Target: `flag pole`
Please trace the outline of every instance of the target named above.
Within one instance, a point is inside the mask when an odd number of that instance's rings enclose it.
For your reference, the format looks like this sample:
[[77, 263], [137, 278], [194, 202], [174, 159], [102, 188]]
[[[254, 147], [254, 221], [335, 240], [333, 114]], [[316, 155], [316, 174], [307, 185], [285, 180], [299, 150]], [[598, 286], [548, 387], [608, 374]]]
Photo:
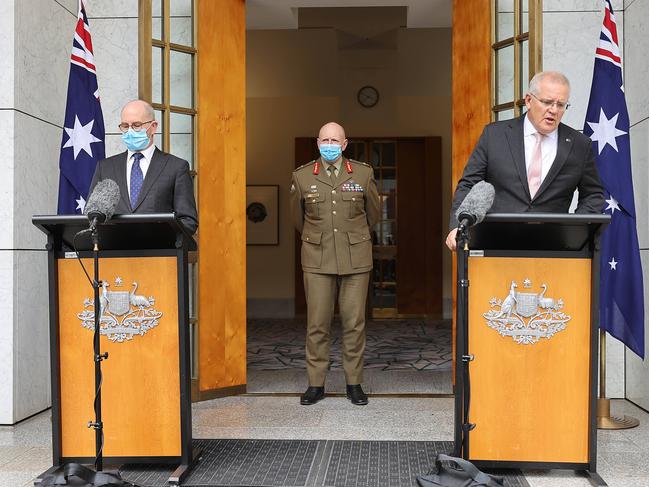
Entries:
[[611, 416], [610, 407], [610, 400], [606, 396], [606, 331], [600, 329], [599, 334], [600, 353], [599, 376], [599, 395], [597, 403], [597, 429], [611, 430], [628, 429], [639, 426], [639, 420], [633, 417], [625, 415], [623, 417]]

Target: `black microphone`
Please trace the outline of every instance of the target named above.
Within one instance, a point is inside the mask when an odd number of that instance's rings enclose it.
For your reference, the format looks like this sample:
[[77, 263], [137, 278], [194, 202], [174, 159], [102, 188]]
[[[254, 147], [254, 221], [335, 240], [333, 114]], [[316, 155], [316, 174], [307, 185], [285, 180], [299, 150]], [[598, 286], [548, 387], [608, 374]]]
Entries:
[[481, 222], [493, 204], [495, 193], [494, 187], [489, 183], [485, 181], [481, 181], [474, 185], [462, 202], [456, 212], [456, 216], [461, 228], [471, 227]]
[[84, 209], [84, 213], [88, 218], [90, 222], [90, 230], [94, 232], [98, 223], [103, 223], [112, 217], [120, 199], [120, 192], [119, 187], [116, 182], [110, 179], [104, 179], [97, 183], [93, 191], [89, 197]]

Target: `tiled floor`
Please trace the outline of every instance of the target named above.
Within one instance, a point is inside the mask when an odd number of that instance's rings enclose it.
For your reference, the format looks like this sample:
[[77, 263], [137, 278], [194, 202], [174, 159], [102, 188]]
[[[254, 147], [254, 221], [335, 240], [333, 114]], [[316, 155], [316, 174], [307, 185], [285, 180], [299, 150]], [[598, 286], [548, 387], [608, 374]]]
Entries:
[[[322, 439], [395, 440], [452, 440], [453, 400], [449, 398], [401, 398], [373, 397], [367, 407], [354, 407], [343, 397], [328, 397], [323, 401], [311, 407], [299, 406], [297, 397], [237, 396], [195, 404], [193, 410], [194, 438]], [[649, 415], [626, 401], [613, 401], [613, 413], [632, 415], [640, 419], [641, 425], [635, 429], [620, 431], [600, 431], [598, 435], [598, 471], [611, 487], [649, 487]], [[12, 427], [0, 427], [0, 487], [19, 487], [32, 485], [30, 480], [50, 466], [50, 413], [48, 411]], [[524, 473], [532, 487], [557, 487], [588, 486], [589, 482], [569, 471], [535, 471]]]
[[[369, 320], [366, 326], [366, 342], [363, 386], [366, 392], [377, 394], [452, 394], [452, 334], [450, 321], [412, 320]], [[250, 320], [248, 327], [248, 378], [247, 391], [253, 393], [302, 393], [308, 384], [305, 369], [305, 320], [258, 320]], [[330, 371], [327, 377], [326, 390], [332, 392], [345, 392], [345, 382], [341, 364], [340, 323], [336, 319], [332, 327], [331, 362]]]

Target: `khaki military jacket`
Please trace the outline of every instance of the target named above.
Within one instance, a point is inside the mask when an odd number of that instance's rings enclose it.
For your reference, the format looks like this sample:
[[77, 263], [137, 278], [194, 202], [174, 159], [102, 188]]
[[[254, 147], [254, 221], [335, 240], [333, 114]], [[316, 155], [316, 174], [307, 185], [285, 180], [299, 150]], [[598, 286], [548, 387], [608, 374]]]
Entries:
[[324, 163], [320, 158], [296, 169], [292, 174], [291, 197], [291, 207], [293, 219], [302, 241], [301, 252], [302, 267], [304, 272], [344, 275], [366, 272], [372, 269], [372, 227], [379, 221], [380, 213], [379, 198], [372, 167], [365, 163], [343, 159], [335, 186], [331, 182]]

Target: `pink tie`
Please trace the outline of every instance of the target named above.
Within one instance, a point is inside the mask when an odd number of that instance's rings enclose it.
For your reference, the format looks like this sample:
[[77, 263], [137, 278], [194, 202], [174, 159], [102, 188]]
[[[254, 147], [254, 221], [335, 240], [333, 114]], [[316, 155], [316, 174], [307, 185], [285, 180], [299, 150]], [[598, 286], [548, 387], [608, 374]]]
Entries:
[[541, 148], [544, 135], [538, 132], [534, 134], [536, 141], [532, 154], [531, 161], [528, 171], [528, 182], [531, 198], [533, 199], [541, 185], [542, 167], [542, 153]]

